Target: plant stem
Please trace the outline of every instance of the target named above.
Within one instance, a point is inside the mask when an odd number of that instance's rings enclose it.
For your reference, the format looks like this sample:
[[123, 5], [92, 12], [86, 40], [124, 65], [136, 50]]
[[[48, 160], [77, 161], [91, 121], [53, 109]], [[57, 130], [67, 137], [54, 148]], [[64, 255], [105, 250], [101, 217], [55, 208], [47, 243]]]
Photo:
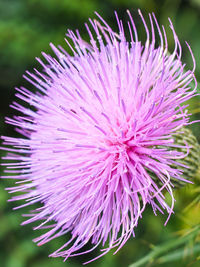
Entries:
[[142, 265], [148, 262], [153, 262], [155, 258], [164, 253], [183, 244], [192, 239], [197, 235], [200, 228], [200, 226], [196, 226], [190, 233], [183, 237], [176, 239], [178, 238], [175, 238], [159, 246], [154, 247], [152, 251], [147, 255], [136, 262], [128, 266], [131, 267], [137, 267]]

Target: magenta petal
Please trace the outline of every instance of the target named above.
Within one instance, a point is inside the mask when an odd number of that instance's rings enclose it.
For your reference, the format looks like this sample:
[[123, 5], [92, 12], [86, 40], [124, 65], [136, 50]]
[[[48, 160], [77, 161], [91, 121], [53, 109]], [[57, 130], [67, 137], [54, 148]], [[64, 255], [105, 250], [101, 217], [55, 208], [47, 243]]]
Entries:
[[[154, 15], [149, 14], [151, 29], [150, 31], [140, 11], [139, 11], [147, 36], [146, 42], [143, 46], [139, 40], [134, 22], [129, 12], [130, 21], [127, 26], [130, 32], [131, 43], [127, 41], [122, 23], [116, 15], [119, 31], [115, 33], [97, 13], [100, 21], [90, 20], [90, 28], [86, 25], [91, 43], [86, 43], [77, 32], [68, 31], [66, 40], [74, 56], [69, 55], [62, 47], [57, 48], [51, 43], [51, 47], [57, 58], [43, 53], [45, 63], [38, 59], [43, 69], [42, 73], [35, 69], [35, 73], [26, 72], [25, 78], [38, 89], [36, 94], [22, 87], [17, 89], [16, 97], [27, 104], [23, 106], [15, 102], [11, 106], [23, 115], [5, 119], [7, 123], [17, 127], [16, 131], [21, 134], [21, 138], [3, 137], [5, 147], [2, 149], [10, 151], [5, 159], [12, 162], [6, 165], [11, 178], [17, 179], [16, 186], [8, 189], [11, 193], [23, 191], [23, 195], [13, 197], [13, 201], [24, 199], [26, 203], [20, 207], [33, 204], [37, 202], [41, 203], [41, 208], [31, 211], [27, 219], [23, 224], [40, 221], [34, 229], [47, 228], [47, 232], [34, 240], [40, 245], [71, 231], [71, 239], [50, 256], [66, 258], [84, 253], [78, 251], [90, 240], [95, 247], [108, 241], [108, 247], [102, 251], [102, 256], [114, 247], [121, 248], [132, 234], [147, 204], [151, 205], [154, 213], [166, 211], [169, 216], [173, 213], [174, 201], [171, 178], [183, 180], [181, 171], [172, 167], [172, 162], [187, 155], [174, 149], [173, 133], [190, 123], [188, 113], [182, 103], [196, 95], [196, 88], [190, 89], [191, 80], [195, 81], [194, 70], [185, 70], [185, 66], [181, 61], [181, 47], [171, 21], [170, 26], [174, 36], [175, 47], [173, 52], [169, 54], [165, 30], [160, 28]], [[171, 194], [171, 207], [165, 201], [164, 192]], [[160, 37], [160, 46], [155, 46], [155, 30]], [[158, 183], [151, 177], [150, 172], [157, 176]], [[55, 221], [50, 226], [46, 225], [49, 221]], [[185, 148], [189, 151], [187, 144]]]

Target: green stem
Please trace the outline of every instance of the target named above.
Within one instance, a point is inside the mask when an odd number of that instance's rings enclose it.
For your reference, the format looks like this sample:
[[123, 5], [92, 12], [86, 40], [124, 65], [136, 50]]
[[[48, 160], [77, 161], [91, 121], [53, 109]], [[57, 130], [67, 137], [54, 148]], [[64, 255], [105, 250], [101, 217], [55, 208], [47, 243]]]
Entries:
[[158, 258], [157, 262], [162, 264], [165, 263], [169, 262], [176, 261], [184, 257], [185, 256], [189, 256], [194, 255], [200, 252], [200, 244], [196, 244], [194, 247], [190, 247], [186, 250], [181, 249], [177, 250], [176, 251], [171, 253], [172, 254], [161, 256], [163, 257]]
[[137, 267], [149, 262], [153, 262], [155, 258], [164, 253], [183, 244], [192, 239], [196, 236], [200, 228], [200, 226], [197, 226], [187, 235], [178, 239], [176, 238], [165, 243], [159, 246], [154, 247], [152, 251], [147, 255], [136, 262], [128, 266], [131, 267]]

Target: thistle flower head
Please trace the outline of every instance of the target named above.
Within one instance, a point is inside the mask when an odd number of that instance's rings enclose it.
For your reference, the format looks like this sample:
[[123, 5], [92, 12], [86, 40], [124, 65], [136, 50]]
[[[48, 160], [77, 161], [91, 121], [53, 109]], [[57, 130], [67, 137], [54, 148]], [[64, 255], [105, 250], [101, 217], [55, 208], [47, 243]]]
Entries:
[[[194, 70], [185, 70], [185, 66], [181, 61], [181, 47], [171, 21], [170, 25], [174, 38], [175, 47], [173, 52], [169, 54], [166, 34], [164, 27], [160, 28], [154, 15], [150, 15], [150, 31], [140, 11], [140, 15], [147, 37], [145, 44], [140, 43], [132, 16], [128, 11], [129, 21], [127, 25], [130, 35], [126, 37], [123, 24], [116, 15], [119, 32], [114, 32], [106, 22], [97, 14], [99, 21], [90, 19], [90, 27], [86, 24], [90, 40], [87, 44], [77, 32], [68, 31], [66, 41], [74, 55], [69, 54], [61, 47], [51, 45], [56, 57], [42, 53], [45, 61], [38, 59], [43, 68], [42, 73], [37, 70], [33, 73], [28, 72], [24, 77], [37, 88], [36, 94], [24, 88], [17, 88], [17, 97], [29, 104], [29, 108], [15, 102], [11, 106], [23, 114], [12, 118], [7, 118], [7, 123], [14, 125], [21, 134], [22, 138], [2, 137], [9, 153], [5, 158], [12, 162], [6, 164], [12, 175], [8, 177], [20, 180], [20, 184], [10, 189], [10, 192], [24, 192], [18, 196], [12, 197], [14, 201], [24, 199], [27, 203], [19, 207], [30, 205], [38, 202], [42, 204], [40, 208], [30, 212], [30, 218], [22, 224], [41, 221], [35, 229], [45, 228], [51, 220], [55, 222], [47, 232], [34, 240], [40, 245], [69, 232], [72, 238], [50, 256], [61, 256], [65, 258], [80, 254], [78, 251], [90, 240], [94, 248], [107, 241], [108, 245], [101, 254], [105, 254], [113, 247], [121, 248], [132, 234], [146, 206], [150, 204], [154, 213], [166, 211], [170, 217], [174, 204], [173, 190], [173, 181], [186, 181], [179, 166], [187, 168], [179, 159], [186, 157], [190, 148], [186, 141], [180, 144], [175, 142], [174, 134], [181, 133], [182, 127], [190, 124], [186, 106], [182, 104], [196, 94], [196, 88], [191, 89], [190, 84], [194, 77]], [[166, 203], [164, 192], [171, 194], [171, 204]], [[155, 38], [157, 32], [160, 38], [158, 47]], [[182, 147], [186, 152], [181, 152]]]

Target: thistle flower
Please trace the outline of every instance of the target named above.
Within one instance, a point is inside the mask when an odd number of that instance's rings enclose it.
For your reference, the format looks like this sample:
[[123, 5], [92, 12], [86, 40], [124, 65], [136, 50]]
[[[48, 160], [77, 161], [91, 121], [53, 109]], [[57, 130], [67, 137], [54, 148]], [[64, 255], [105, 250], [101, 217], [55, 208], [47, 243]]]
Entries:
[[[97, 13], [99, 20], [90, 20], [90, 28], [86, 23], [86, 28], [90, 39], [89, 43], [85, 42], [78, 32], [68, 31], [66, 42], [72, 51], [73, 55], [68, 54], [62, 47], [51, 46], [57, 58], [43, 53], [45, 64], [41, 59], [37, 59], [44, 69], [41, 73], [36, 69], [34, 74], [29, 72], [23, 77], [36, 87], [38, 92], [34, 93], [24, 88], [17, 88], [16, 97], [25, 102], [24, 106], [15, 102], [11, 106], [23, 115], [5, 119], [7, 123], [14, 125], [22, 137], [2, 137], [9, 153], [4, 159], [12, 161], [6, 164], [11, 175], [4, 177], [18, 179], [17, 186], [7, 189], [11, 192], [23, 192], [18, 196], [14, 196], [11, 201], [24, 199], [26, 203], [16, 208], [19, 208], [39, 202], [42, 206], [29, 213], [30, 218], [22, 224], [42, 221], [35, 229], [49, 228], [46, 233], [34, 240], [41, 245], [70, 231], [71, 239], [50, 256], [55, 257], [60, 256], [66, 258], [88, 252], [78, 252], [89, 240], [93, 245], [93, 249], [100, 245], [108, 244], [100, 256], [106, 253], [112, 248], [120, 249], [133, 233], [146, 206], [150, 205], [154, 212], [167, 212], [169, 218], [174, 208], [173, 181], [189, 182], [182, 176], [183, 168], [189, 168], [179, 160], [188, 155], [190, 148], [186, 141], [176, 144], [175, 134], [189, 124], [190, 115], [182, 104], [196, 94], [196, 87], [191, 90], [190, 83], [195, 79], [193, 70], [185, 70], [185, 65], [181, 61], [181, 45], [170, 20], [170, 25], [174, 38], [175, 47], [173, 52], [169, 54], [166, 34], [164, 27], [160, 28], [154, 14], [149, 15], [151, 28], [150, 32], [140, 10], [139, 12], [147, 37], [144, 45], [139, 41], [137, 31], [132, 16], [128, 11], [129, 21], [127, 27], [131, 36], [126, 37], [122, 21], [116, 16], [119, 32], [115, 33]], [[167, 204], [164, 195], [165, 191], [171, 195], [171, 205]], [[155, 38], [156, 30], [161, 38], [157, 47]], [[191, 48], [187, 45], [192, 55]]]

